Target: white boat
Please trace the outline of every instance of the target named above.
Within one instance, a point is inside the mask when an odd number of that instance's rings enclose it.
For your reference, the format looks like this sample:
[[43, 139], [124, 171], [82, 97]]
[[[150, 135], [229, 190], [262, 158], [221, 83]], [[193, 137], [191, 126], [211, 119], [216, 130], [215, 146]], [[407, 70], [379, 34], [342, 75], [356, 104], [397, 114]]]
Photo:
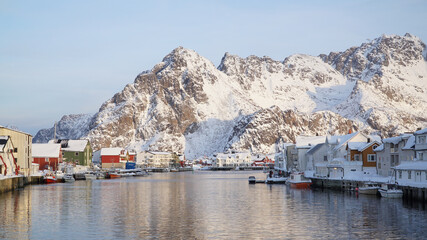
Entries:
[[381, 195], [381, 197], [390, 198], [402, 198], [403, 194], [403, 192], [401, 189], [397, 189], [389, 185], [385, 184], [383, 184], [381, 188], [377, 191], [379, 191]]
[[284, 177], [274, 176], [270, 177], [268, 175], [265, 182], [269, 184], [282, 183], [286, 183], [286, 182], [288, 178]]
[[375, 195], [376, 195], [380, 187], [378, 184], [370, 182], [366, 182], [363, 186], [358, 188], [358, 193], [362, 194]]
[[278, 175], [276, 171], [276, 173], [271, 170], [270, 171], [266, 178], [265, 183], [269, 184], [282, 183], [286, 183], [287, 179], [288, 178], [281, 175]]
[[63, 180], [66, 182], [74, 182], [75, 180], [72, 174], [66, 173], [68, 174], [64, 174]]
[[84, 175], [86, 180], [96, 180], [96, 175], [92, 173], [85, 173]]

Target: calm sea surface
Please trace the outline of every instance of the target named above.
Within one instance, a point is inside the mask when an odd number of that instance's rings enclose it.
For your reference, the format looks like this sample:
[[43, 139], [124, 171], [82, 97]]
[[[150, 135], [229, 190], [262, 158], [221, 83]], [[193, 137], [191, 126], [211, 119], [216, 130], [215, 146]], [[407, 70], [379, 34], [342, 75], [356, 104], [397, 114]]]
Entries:
[[284, 185], [248, 184], [248, 176], [253, 175], [262, 180], [265, 176], [260, 172], [188, 172], [184, 173], [155, 173], [147, 177], [139, 177], [108, 180], [80, 181], [73, 183], [64, 183], [28, 186], [21, 190], [0, 195], [0, 239], [7, 239], [427, 239], [427, 213], [425, 204], [406, 202], [399, 199], [384, 199], [373, 196], [327, 190], [301, 190], [291, 189]]

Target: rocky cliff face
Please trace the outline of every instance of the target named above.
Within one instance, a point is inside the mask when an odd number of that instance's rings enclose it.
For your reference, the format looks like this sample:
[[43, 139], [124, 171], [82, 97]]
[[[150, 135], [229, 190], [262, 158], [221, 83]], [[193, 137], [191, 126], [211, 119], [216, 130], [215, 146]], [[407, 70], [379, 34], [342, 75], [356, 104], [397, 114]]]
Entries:
[[[146, 149], [184, 152], [191, 158], [212, 154], [230, 149], [260, 152], [271, 152], [278, 141], [294, 141], [296, 136], [302, 134], [344, 134], [351, 128], [367, 132], [377, 132], [387, 136], [406, 131], [410, 131], [426, 124], [427, 90], [427, 68], [425, 44], [419, 39], [408, 34], [404, 36], [383, 36], [359, 47], [354, 47], [342, 52], [316, 57], [298, 54], [288, 57], [282, 62], [263, 57], [250, 56], [244, 59], [226, 52], [218, 68], [195, 52], [181, 47], [175, 49], [151, 70], [142, 73], [130, 84], [103, 104], [98, 113], [70, 126], [68, 134], [64, 131], [65, 136], [72, 138], [84, 137], [89, 139], [95, 148], [121, 146], [139, 151]], [[46, 141], [51, 135], [52, 129], [39, 131], [34, 141]]]

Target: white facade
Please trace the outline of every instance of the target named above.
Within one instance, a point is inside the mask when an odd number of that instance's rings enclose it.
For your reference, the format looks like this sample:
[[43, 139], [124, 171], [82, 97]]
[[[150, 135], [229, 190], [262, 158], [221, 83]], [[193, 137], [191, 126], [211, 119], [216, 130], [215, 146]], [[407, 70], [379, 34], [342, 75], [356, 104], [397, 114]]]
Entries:
[[308, 160], [308, 164], [307, 170], [314, 170], [317, 177], [318, 176], [324, 177], [328, 175], [327, 164], [329, 161], [328, 156], [328, 152], [329, 146], [325, 143], [320, 143], [322, 144], [318, 144], [312, 148], [307, 152]]
[[414, 132], [415, 140], [415, 152], [417, 160], [422, 161], [426, 161], [427, 159], [427, 128]]
[[415, 155], [414, 151], [415, 137], [411, 134], [402, 134], [402, 135], [395, 137], [383, 139], [383, 144], [374, 149], [377, 155], [377, 170], [379, 175], [386, 177], [395, 175], [392, 168], [399, 165], [403, 161], [412, 161]]
[[219, 153], [216, 158], [213, 164], [214, 167], [242, 167], [251, 166], [252, 162], [252, 157], [250, 153]]
[[396, 182], [400, 185], [416, 186], [427, 187], [427, 161], [411, 161], [409, 162], [403, 162], [398, 166], [394, 167], [395, 172], [395, 176]]
[[363, 172], [363, 162], [361, 161], [348, 161], [343, 158], [339, 158], [341, 159], [333, 159], [327, 166], [329, 173], [329, 178], [334, 179], [342, 179], [346, 176], [352, 175], [357, 172]]
[[325, 142], [326, 136], [297, 136], [296, 139], [296, 147], [298, 159], [297, 170], [302, 171], [313, 170], [313, 167], [314, 168], [312, 163], [309, 164], [309, 161], [307, 153], [309, 150], [317, 145]]

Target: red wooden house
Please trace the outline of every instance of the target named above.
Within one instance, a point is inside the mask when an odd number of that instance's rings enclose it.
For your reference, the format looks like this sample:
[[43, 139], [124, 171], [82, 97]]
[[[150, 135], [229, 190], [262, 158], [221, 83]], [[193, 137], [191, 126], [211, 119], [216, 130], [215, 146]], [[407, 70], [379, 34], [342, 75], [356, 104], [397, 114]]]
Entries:
[[127, 151], [121, 148], [102, 148], [100, 153], [101, 157], [101, 162], [102, 168], [124, 168], [125, 164], [128, 159], [128, 156]]
[[32, 144], [32, 151], [33, 163], [39, 164], [39, 170], [50, 170], [55, 171], [58, 169], [59, 163], [62, 163], [62, 154], [61, 145], [59, 144]]

